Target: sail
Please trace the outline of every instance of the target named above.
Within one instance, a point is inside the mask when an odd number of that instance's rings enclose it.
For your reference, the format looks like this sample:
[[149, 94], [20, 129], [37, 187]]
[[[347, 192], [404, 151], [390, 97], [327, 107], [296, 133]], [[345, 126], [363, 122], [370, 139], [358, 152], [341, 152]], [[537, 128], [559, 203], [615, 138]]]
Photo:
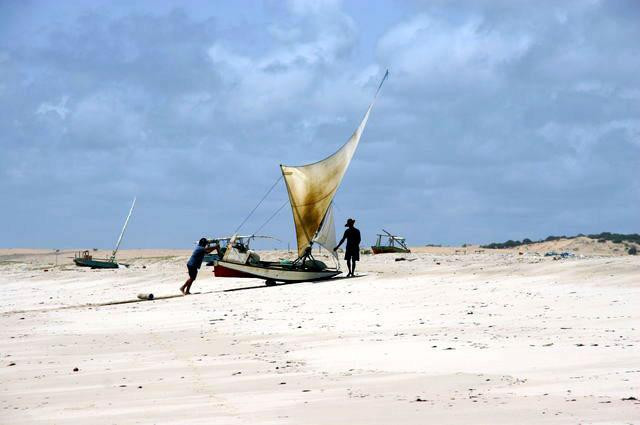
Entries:
[[357, 147], [378, 93], [388, 74], [387, 70], [379, 86], [373, 100], [361, 122], [349, 140], [334, 154], [318, 162], [301, 166], [290, 166], [280, 165], [285, 180], [292, 209], [297, 239], [298, 253], [300, 257], [311, 243], [323, 220], [347, 169]]
[[333, 212], [333, 208], [330, 206], [323, 220], [320, 228], [314, 238], [313, 242], [321, 246], [331, 253], [337, 260], [337, 253], [333, 249], [336, 245], [336, 239], [335, 226]]

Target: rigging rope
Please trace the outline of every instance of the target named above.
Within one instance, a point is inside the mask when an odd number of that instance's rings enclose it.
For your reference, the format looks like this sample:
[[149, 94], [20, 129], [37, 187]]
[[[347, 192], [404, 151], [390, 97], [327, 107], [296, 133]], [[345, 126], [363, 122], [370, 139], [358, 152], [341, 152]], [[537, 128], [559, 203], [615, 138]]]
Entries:
[[280, 176], [277, 180], [271, 187], [258, 203], [251, 211], [238, 227], [236, 229], [233, 234], [236, 234], [262, 203], [270, 193], [273, 190], [283, 177], [281, 174]]
[[289, 202], [288, 198], [268, 219], [260, 226], [258, 230], [256, 230], [253, 234], [255, 235], [271, 221]]

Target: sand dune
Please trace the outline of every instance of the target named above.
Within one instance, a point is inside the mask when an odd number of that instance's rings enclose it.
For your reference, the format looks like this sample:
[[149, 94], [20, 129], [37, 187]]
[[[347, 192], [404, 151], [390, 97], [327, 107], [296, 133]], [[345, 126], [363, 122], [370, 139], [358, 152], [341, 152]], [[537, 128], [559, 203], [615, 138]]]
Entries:
[[[69, 251], [56, 257], [50, 250], [0, 250], [1, 319], [0, 422], [9, 424], [164, 423], [240, 424], [503, 423], [632, 423], [640, 420], [640, 399], [640, 312], [640, 258], [613, 251], [616, 247], [579, 239], [511, 250], [483, 250], [476, 247], [414, 249], [414, 254], [363, 256], [357, 278], [267, 287], [259, 280], [214, 278], [209, 267], [203, 267], [194, 288], [200, 295], [118, 304], [146, 291], [159, 296], [173, 296], [186, 277], [185, 262], [190, 252], [177, 250], [124, 250], [119, 258], [131, 267], [117, 270], [84, 270], [71, 265]], [[573, 250], [578, 256], [560, 261], [540, 255], [545, 250]], [[286, 253], [266, 252], [261, 255], [275, 259]]]

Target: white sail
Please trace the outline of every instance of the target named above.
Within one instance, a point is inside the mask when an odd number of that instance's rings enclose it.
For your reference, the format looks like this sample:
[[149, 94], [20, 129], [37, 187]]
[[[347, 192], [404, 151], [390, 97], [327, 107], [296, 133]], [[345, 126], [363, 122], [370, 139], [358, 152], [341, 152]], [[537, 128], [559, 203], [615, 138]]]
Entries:
[[334, 154], [316, 163], [300, 166], [290, 166], [280, 165], [285, 180], [292, 209], [297, 238], [298, 254], [302, 256], [316, 234], [327, 212], [357, 147], [378, 93], [388, 75], [387, 70], [380, 84], [372, 102], [368, 108], [363, 119], [349, 140]]
[[336, 236], [334, 219], [333, 212], [333, 208], [330, 206], [325, 216], [321, 226], [313, 240], [314, 243], [316, 243], [324, 248], [329, 252], [337, 259], [337, 253], [333, 249], [336, 245]]

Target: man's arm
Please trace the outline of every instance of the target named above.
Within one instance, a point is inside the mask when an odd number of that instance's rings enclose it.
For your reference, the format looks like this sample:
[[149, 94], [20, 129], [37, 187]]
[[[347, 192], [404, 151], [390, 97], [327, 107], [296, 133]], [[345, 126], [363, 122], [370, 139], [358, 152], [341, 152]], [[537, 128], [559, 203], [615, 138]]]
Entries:
[[334, 251], [338, 251], [337, 250], [342, 244], [346, 238], [347, 234], [346, 230], [345, 233], [340, 241], [336, 247], [334, 247]]

